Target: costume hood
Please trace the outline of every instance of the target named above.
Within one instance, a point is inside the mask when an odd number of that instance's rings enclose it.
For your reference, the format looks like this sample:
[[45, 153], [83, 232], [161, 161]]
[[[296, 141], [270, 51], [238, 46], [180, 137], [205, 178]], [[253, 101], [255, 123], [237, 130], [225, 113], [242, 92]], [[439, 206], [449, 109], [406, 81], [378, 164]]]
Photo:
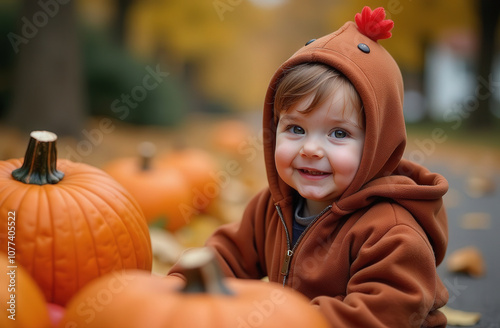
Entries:
[[353, 181], [342, 196], [332, 206], [332, 211], [339, 215], [346, 215], [367, 206], [380, 197], [392, 199], [410, 211], [428, 235], [435, 252], [438, 264], [443, 259], [447, 242], [447, 231], [446, 216], [442, 203], [442, 198], [448, 187], [446, 180], [438, 174], [433, 174], [421, 166], [402, 159], [406, 143], [406, 133], [403, 112], [403, 83], [401, 73], [396, 62], [377, 40], [391, 37], [393, 22], [385, 19], [385, 13], [383, 7], [372, 10], [366, 6], [361, 13], [355, 16], [356, 23], [351, 21], [347, 22], [338, 30], [320, 38], [309, 41], [278, 68], [271, 80], [265, 99], [263, 122], [264, 140], [264, 154], [269, 184], [273, 199], [277, 203], [290, 196], [293, 190], [278, 177], [274, 159], [276, 122], [273, 107], [276, 86], [289, 68], [304, 63], [320, 63], [330, 66], [344, 74], [351, 82], [359, 93], [363, 104], [366, 125], [364, 147], [360, 166]]

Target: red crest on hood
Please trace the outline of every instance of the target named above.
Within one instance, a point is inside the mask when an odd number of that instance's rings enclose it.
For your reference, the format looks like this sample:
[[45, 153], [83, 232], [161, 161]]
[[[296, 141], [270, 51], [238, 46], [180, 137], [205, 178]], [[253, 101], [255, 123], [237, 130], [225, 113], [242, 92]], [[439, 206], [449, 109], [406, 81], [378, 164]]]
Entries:
[[385, 19], [385, 10], [381, 7], [377, 8], [372, 11], [368, 6], [365, 6], [361, 13], [357, 13], [355, 16], [355, 21], [358, 27], [359, 31], [363, 34], [367, 36], [374, 41], [381, 39], [386, 39], [391, 37], [392, 35], [391, 31], [394, 26], [393, 20]]

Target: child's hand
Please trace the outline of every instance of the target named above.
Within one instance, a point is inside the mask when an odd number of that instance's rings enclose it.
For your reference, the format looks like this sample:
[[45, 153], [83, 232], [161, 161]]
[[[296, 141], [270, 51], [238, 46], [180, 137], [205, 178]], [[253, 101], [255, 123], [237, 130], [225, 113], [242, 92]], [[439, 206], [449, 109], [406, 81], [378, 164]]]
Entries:
[[171, 284], [173, 288], [177, 289], [181, 289], [185, 286], [186, 282], [186, 280], [182, 277], [179, 275], [175, 274], [171, 274], [164, 277], [163, 279], [169, 281], [169, 284]]

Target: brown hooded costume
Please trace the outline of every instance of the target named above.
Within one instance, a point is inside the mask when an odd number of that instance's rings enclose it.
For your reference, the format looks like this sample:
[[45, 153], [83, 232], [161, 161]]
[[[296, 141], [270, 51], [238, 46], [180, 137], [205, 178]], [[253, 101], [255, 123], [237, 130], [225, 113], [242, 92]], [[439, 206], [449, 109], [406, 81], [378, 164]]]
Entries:
[[[279, 282], [304, 294], [326, 317], [333, 327], [446, 327], [446, 318], [438, 309], [446, 303], [449, 294], [436, 273], [436, 267], [443, 259], [447, 245], [447, 220], [442, 198], [448, 187], [447, 181], [441, 176], [402, 158], [406, 142], [405, 126], [402, 109], [403, 103], [403, 83], [399, 68], [388, 52], [376, 41], [377, 37], [367, 33], [353, 22], [348, 22], [335, 32], [313, 41], [300, 49], [280, 67], [272, 78], [265, 100], [263, 122], [265, 158], [269, 187], [251, 200], [240, 222], [221, 227], [206, 243], [216, 250], [222, 269], [227, 276], [257, 280], [268, 275], [270, 281]], [[344, 194], [308, 226], [296, 245], [291, 245], [291, 234], [294, 217], [294, 190], [284, 183], [277, 174], [274, 157], [276, 124], [273, 109], [275, 87], [288, 68], [299, 64], [313, 62], [326, 64], [343, 73], [355, 87], [362, 99], [366, 124], [364, 148], [360, 166], [353, 181]], [[175, 265], [169, 274], [180, 275], [179, 268]], [[368, 22], [365, 29], [378, 30]]]

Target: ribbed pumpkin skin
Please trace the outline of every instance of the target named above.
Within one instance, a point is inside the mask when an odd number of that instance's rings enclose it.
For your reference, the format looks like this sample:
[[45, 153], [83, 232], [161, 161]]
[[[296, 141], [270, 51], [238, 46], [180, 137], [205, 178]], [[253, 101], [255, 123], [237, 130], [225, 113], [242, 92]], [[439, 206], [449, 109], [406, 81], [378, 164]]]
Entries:
[[[0, 252], [0, 302], [2, 305], [2, 311], [0, 317], [0, 327], [5, 328], [48, 328], [52, 327], [49, 317], [48, 307], [40, 289], [26, 271], [19, 265], [8, 263], [7, 254]], [[6, 274], [12, 270], [7, 267], [13, 265], [18, 267], [13, 269], [15, 272], [15, 320], [9, 319], [10, 312], [6, 311], [10, 307], [7, 303], [10, 299], [11, 292], [9, 292], [8, 287], [10, 283], [10, 276]], [[7, 249], [7, 244], [4, 245]]]
[[148, 228], [143, 214], [137, 203], [128, 192], [104, 172], [92, 166], [63, 159], [58, 159], [57, 168], [65, 174], [64, 178], [56, 184], [35, 185], [22, 183], [13, 179], [10, 173], [23, 164], [23, 159], [13, 159], [0, 162], [0, 245], [7, 245], [7, 219], [9, 211], [15, 211], [16, 215], [16, 261], [25, 267], [41, 288], [48, 302], [64, 305], [75, 293], [89, 281], [113, 270], [126, 269], [138, 269], [151, 270], [152, 262], [151, 246]]
[[328, 324], [318, 310], [312, 307], [304, 296], [293, 290], [274, 283], [268, 283], [256, 280], [226, 278], [225, 282], [234, 295], [222, 295], [203, 293], [192, 293], [186, 294], [179, 291], [181, 284], [180, 279], [172, 277], [159, 277], [140, 272], [128, 270], [119, 274], [111, 274], [94, 281], [83, 289], [72, 299], [60, 324], [59, 328], [71, 327], [86, 328], [194, 328], [225, 328], [248, 327], [273, 328], [285, 327], [296, 328], [303, 327], [326, 328]]

